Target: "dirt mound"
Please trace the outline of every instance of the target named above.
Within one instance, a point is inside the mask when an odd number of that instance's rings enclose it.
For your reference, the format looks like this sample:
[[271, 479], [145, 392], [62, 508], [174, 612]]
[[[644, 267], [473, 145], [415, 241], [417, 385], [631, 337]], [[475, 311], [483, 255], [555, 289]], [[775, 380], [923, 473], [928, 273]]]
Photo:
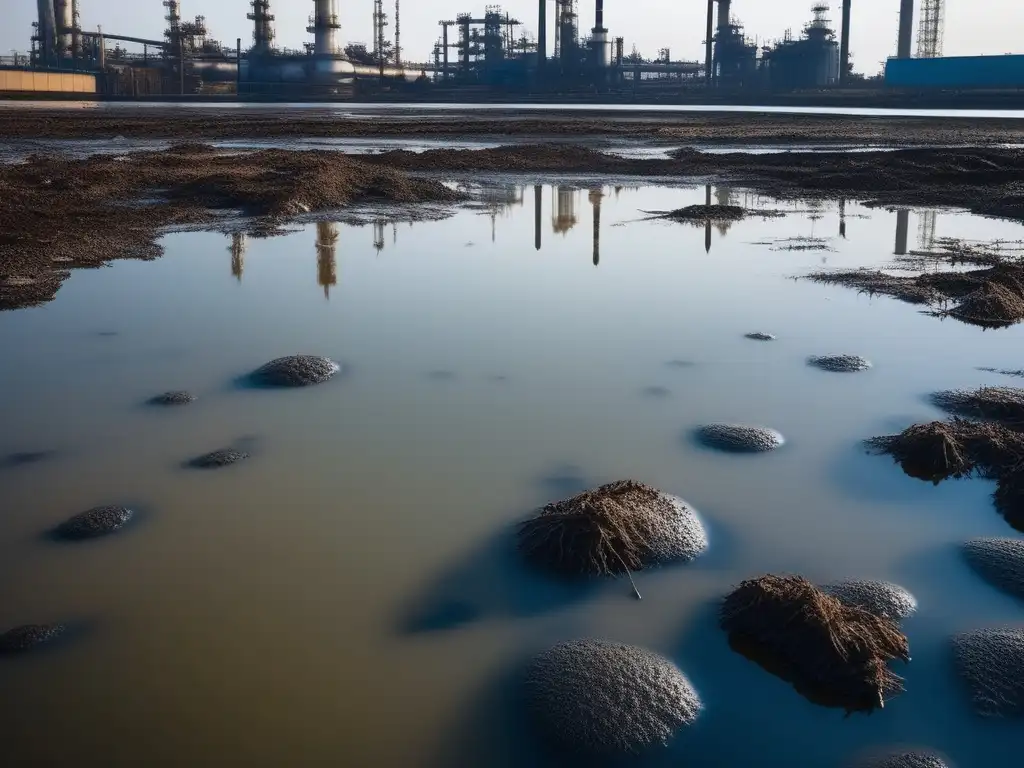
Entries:
[[583, 640], [559, 644], [537, 656], [530, 667], [525, 684], [528, 706], [544, 735], [562, 748], [594, 757], [609, 757], [641, 753], [655, 747], [667, 745], [678, 732], [695, 721], [703, 707], [698, 695], [682, 672], [668, 660], [642, 648], [604, 641]]
[[741, 453], [768, 452], [782, 446], [785, 442], [783, 436], [778, 432], [770, 428], [727, 424], [714, 424], [701, 427], [697, 430], [697, 437], [700, 442], [709, 447], [728, 452]]
[[194, 402], [197, 398], [192, 394], [186, 391], [169, 391], [155, 396], [147, 402], [152, 405], [167, 406], [185, 405]]
[[992, 585], [1019, 598], [1024, 598], [1024, 540], [1005, 538], [981, 538], [972, 540], [964, 544], [963, 549], [966, 560], [976, 572]]
[[744, 219], [747, 215], [747, 210], [739, 206], [711, 204], [697, 204], [670, 211], [645, 211], [651, 218], [670, 220], [680, 222], [704, 223], [735, 222]]
[[809, 357], [807, 361], [808, 365], [830, 372], [857, 372], [866, 370], [872, 367], [872, 363], [861, 356], [845, 355], [838, 355], [816, 356]]
[[874, 756], [854, 763], [852, 768], [950, 768], [950, 764], [945, 759], [934, 753], [921, 751], [901, 752], [878, 756]]
[[696, 514], [680, 499], [634, 480], [623, 480], [544, 506], [534, 518], [521, 523], [518, 532], [518, 547], [526, 560], [539, 568], [567, 576], [620, 574], [675, 560], [691, 560], [703, 552], [708, 544], [706, 534]]
[[868, 580], [849, 580], [825, 585], [821, 589], [827, 594], [839, 600], [846, 605], [868, 611], [877, 616], [895, 621], [899, 621], [913, 614], [917, 608], [917, 601], [908, 591], [897, 585], [882, 581]]
[[885, 698], [903, 691], [902, 680], [888, 668], [887, 662], [897, 659], [909, 662], [909, 647], [907, 639], [893, 622], [862, 609], [848, 606], [801, 577], [766, 575], [757, 579], [745, 581], [724, 600], [719, 621], [734, 648], [794, 685], [802, 693], [813, 701], [844, 708], [848, 711], [868, 711], [884, 706]]
[[956, 636], [953, 641], [956, 666], [966, 683], [975, 710], [983, 716], [1021, 718], [1024, 714], [1024, 629], [984, 629], [964, 633]]
[[244, 451], [231, 448], [226, 448], [214, 451], [195, 458], [187, 462], [187, 465], [192, 468], [205, 469], [213, 469], [220, 468], [234, 464], [249, 458], [250, 454]]
[[54, 529], [53, 534], [56, 538], [70, 540], [80, 540], [94, 538], [116, 532], [129, 522], [134, 515], [132, 510], [117, 506], [104, 506], [91, 509], [72, 517]]
[[45, 625], [27, 625], [16, 627], [0, 634], [0, 655], [21, 653], [33, 650], [58, 638], [65, 633], [66, 627], [61, 624], [47, 624]]
[[937, 406], [951, 413], [966, 417], [992, 420], [1014, 427], [1024, 428], [1024, 389], [1012, 387], [983, 387], [976, 390], [953, 390], [938, 392], [932, 395], [932, 402]]
[[745, 338], [758, 341], [771, 341], [776, 340], [776, 336], [772, 334], [763, 332], [753, 332], [745, 334]]
[[155, 258], [163, 252], [156, 241], [160, 232], [172, 227], [217, 226], [217, 210], [273, 219], [345, 206], [354, 202], [383, 201], [398, 203], [455, 202], [463, 196], [438, 181], [413, 178], [400, 171], [334, 152], [269, 150], [244, 153], [219, 153], [201, 145], [177, 145], [165, 151], [99, 155], [80, 160], [54, 156], [33, 156], [17, 165], [0, 165], [0, 248], [5, 254], [0, 266], [0, 309], [49, 301], [71, 268], [97, 266], [116, 258]]
[[328, 358], [309, 355], [296, 355], [275, 359], [265, 364], [250, 375], [250, 380], [257, 385], [271, 387], [304, 387], [325, 382], [340, 370], [340, 366]]

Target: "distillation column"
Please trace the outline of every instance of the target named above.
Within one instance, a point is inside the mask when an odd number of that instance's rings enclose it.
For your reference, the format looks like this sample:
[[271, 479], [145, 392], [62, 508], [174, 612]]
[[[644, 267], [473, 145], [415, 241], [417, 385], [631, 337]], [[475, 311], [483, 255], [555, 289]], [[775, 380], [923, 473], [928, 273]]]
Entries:
[[38, 10], [38, 31], [40, 60], [47, 64], [53, 63], [56, 50], [56, 31], [55, 10], [52, 0], [38, 0], [37, 4]]
[[708, 0], [706, 25], [705, 56], [705, 78], [708, 85], [710, 85], [712, 80], [713, 66], [713, 48], [714, 26], [714, 16], [715, 0]]
[[547, 59], [547, 0], [539, 0], [538, 33], [537, 44], [538, 42], [538, 67], [544, 67]]
[[337, 55], [340, 50], [338, 43], [338, 32], [341, 26], [338, 21], [337, 5], [336, 0], [314, 0], [314, 15], [312, 27], [308, 30], [314, 34], [314, 50], [316, 55], [324, 56]]
[[65, 58], [70, 57], [72, 49], [72, 31], [74, 23], [72, 0], [54, 0], [54, 9], [57, 37], [57, 46], [58, 58]]
[[841, 85], [845, 85], [848, 78], [850, 59], [850, 42], [851, 8], [852, 0], [843, 0], [842, 13], [841, 36], [840, 65], [839, 80]]
[[906, 59], [911, 58], [914, 8], [914, 0], [901, 0], [900, 12], [898, 45], [897, 58], [902, 59]]
[[608, 67], [610, 63], [610, 48], [608, 38], [608, 31], [604, 24], [604, 0], [596, 0], [595, 11], [595, 25], [592, 30], [591, 47], [595, 61], [595, 66], [602, 68]]

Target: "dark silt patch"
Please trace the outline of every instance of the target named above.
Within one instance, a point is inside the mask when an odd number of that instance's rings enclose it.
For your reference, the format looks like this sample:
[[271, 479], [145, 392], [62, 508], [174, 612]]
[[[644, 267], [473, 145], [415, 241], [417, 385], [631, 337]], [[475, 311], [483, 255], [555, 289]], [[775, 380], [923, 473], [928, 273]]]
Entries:
[[172, 406], [185, 405], [193, 402], [197, 399], [196, 396], [186, 391], [168, 391], [150, 398], [146, 403], [150, 405], [161, 406]]
[[28, 652], [49, 644], [64, 635], [67, 630], [66, 626], [62, 624], [35, 624], [15, 627], [0, 634], [0, 655], [12, 655]]
[[851, 764], [851, 768], [952, 768], [950, 763], [934, 752], [922, 750], [906, 752], [902, 751], [883, 754], [876, 754], [856, 761]]
[[967, 541], [962, 548], [968, 563], [981, 577], [994, 586], [1011, 595], [1024, 599], [1024, 540], [1007, 538], [980, 538]]
[[822, 591], [849, 606], [866, 610], [877, 616], [895, 621], [899, 621], [913, 614], [917, 608], [916, 599], [904, 588], [887, 582], [871, 580], [847, 580], [822, 586]]
[[283, 388], [303, 387], [326, 382], [340, 370], [340, 365], [325, 357], [308, 355], [296, 355], [279, 358], [269, 362], [250, 374], [249, 381], [256, 386]]
[[644, 648], [597, 640], [579, 640], [559, 644], [537, 656], [529, 667], [524, 684], [527, 707], [543, 736], [562, 750], [599, 759], [640, 754], [668, 745], [681, 730], [695, 721], [702, 710], [701, 700], [685, 675], [669, 660]]
[[776, 336], [770, 333], [762, 332], [753, 332], [745, 334], [746, 339], [760, 341], [771, 341], [776, 340]]
[[665, 387], [656, 385], [646, 387], [641, 390], [641, 395], [646, 398], [651, 399], [664, 399], [670, 397], [672, 393], [671, 390]]
[[845, 355], [810, 356], [807, 360], [808, 365], [830, 372], [858, 372], [872, 368], [872, 363], [861, 356]]
[[50, 450], [45, 450], [41, 451], [16, 452], [0, 458], [0, 469], [23, 467], [43, 462], [52, 458], [56, 455], [56, 451]]
[[63, 540], [82, 540], [95, 538], [113, 533], [119, 530], [133, 518], [134, 512], [127, 508], [119, 506], [101, 506], [86, 511], [72, 517], [52, 530], [53, 537]]
[[747, 210], [739, 206], [710, 204], [711, 205], [697, 204], [670, 211], [643, 211], [652, 219], [661, 219], [679, 222], [702, 224], [706, 223], [735, 222], [744, 219], [748, 214]]
[[193, 458], [186, 463], [186, 467], [201, 469], [214, 469], [229, 466], [244, 460], [250, 457], [250, 453], [234, 448], [224, 448]]
[[782, 435], [775, 430], [763, 427], [726, 424], [704, 425], [696, 430], [697, 440], [705, 446], [723, 451], [735, 453], [754, 453], [771, 451], [783, 445], [785, 441]]
[[1018, 719], [1024, 716], [1024, 630], [1017, 628], [1003, 629], [983, 629], [958, 634], [953, 641], [956, 668], [966, 684], [972, 705], [978, 714], [989, 717], [1002, 717]]

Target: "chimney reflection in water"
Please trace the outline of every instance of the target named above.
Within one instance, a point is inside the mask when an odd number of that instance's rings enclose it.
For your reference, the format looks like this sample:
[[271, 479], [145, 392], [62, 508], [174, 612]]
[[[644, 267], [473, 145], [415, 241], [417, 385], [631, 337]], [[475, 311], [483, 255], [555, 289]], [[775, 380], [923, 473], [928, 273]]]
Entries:
[[247, 236], [243, 233], [234, 233], [232, 236], [232, 241], [228, 250], [231, 256], [231, 273], [240, 283], [244, 272], [245, 259], [245, 255], [247, 247]]
[[330, 222], [318, 222], [316, 226], [317, 238], [316, 236], [317, 276], [318, 283], [323, 289], [325, 298], [330, 299], [330, 288], [336, 285], [337, 281], [336, 270], [336, 245], [338, 237], [338, 225]]

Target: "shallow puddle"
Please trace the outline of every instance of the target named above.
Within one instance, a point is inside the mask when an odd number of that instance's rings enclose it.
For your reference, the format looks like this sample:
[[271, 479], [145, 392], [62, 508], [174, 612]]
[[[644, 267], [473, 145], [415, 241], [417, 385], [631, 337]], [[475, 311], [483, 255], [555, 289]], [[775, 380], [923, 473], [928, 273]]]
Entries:
[[[4, 755], [11, 764], [77, 764], [83, 755], [103, 755], [106, 765], [249, 765], [520, 766], [548, 764], [521, 728], [508, 682], [522, 660], [557, 641], [590, 636], [643, 645], [676, 660], [702, 696], [706, 710], [657, 765], [839, 765], [856, 751], [887, 745], [927, 746], [945, 752], [962, 768], [1015, 765], [1019, 726], [976, 718], [952, 671], [951, 633], [1019, 621], [1021, 605], [973, 575], [956, 548], [968, 538], [1014, 535], [988, 499], [993, 484], [974, 480], [933, 486], [907, 478], [888, 458], [866, 456], [859, 441], [940, 415], [924, 398], [931, 391], [1015, 381], [977, 368], [1020, 369], [1021, 327], [988, 332], [847, 289], [791, 279], [820, 268], [880, 265], [937, 237], [1021, 240], [1024, 226], [944, 212], [897, 212], [831, 204], [779, 203], [734, 189], [711, 188], [712, 203], [783, 210], [785, 216], [702, 226], [645, 220], [646, 213], [705, 203], [709, 190], [567, 183], [492, 188], [484, 208], [424, 223], [310, 224], [280, 238], [250, 239], [205, 233], [170, 235], [163, 259], [75, 272], [48, 306], [0, 314], [0, 484], [0, 628], [33, 622], [76, 621], [85, 630], [58, 650], [1, 661]], [[907, 691], [870, 717], [818, 707], [731, 650], [715, 623], [716, 602], [737, 582], [769, 571], [800, 573], [820, 583], [847, 578], [892, 580], [914, 593], [920, 611], [904, 623], [914, 659], [903, 669]], [[507, 551], [513, 524], [543, 502], [628, 476], [688, 499], [707, 523], [711, 549], [692, 564], [636, 574], [640, 603], [625, 580], [580, 592], [524, 573]], [[325, 385], [285, 392], [239, 387], [238, 378], [277, 356], [303, 353], [330, 356], [344, 368]], [[76, 512], [107, 503], [133, 506], [138, 516], [114, 536], [67, 546], [45, 540], [43, 533]], [[693, 436], [698, 425], [723, 422], [764, 425], [784, 434], [786, 444], [769, 454], [733, 455], [702, 448]], [[190, 471], [183, 461], [244, 441], [249, 459], [214, 472]], [[850, 375], [806, 366], [810, 355], [864, 355], [874, 366]], [[175, 408], [152, 408], [149, 397], [186, 389], [197, 401]], [[744, 338], [752, 331], [776, 335], [766, 343]]]

